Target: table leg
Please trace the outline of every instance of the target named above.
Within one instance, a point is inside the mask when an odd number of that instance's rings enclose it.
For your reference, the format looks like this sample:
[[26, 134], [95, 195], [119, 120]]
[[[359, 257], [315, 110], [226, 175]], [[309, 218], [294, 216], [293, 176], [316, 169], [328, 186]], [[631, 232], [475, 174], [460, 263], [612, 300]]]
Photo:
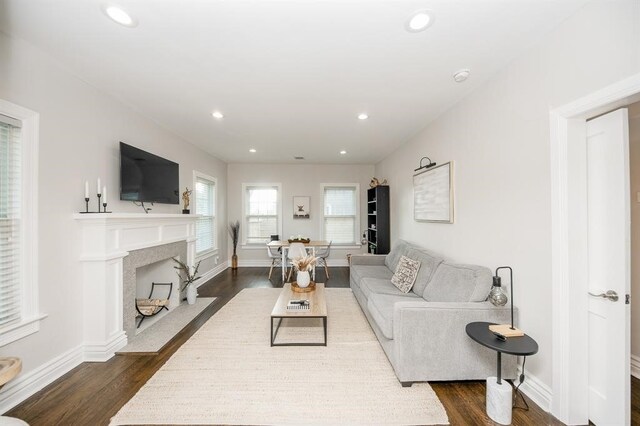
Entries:
[[282, 280], [284, 284], [286, 277], [286, 259], [285, 255], [286, 249], [285, 247], [281, 247], [282, 257], [281, 265], [282, 273]]
[[511, 424], [512, 418], [512, 387], [507, 383], [502, 383], [501, 370], [501, 352], [497, 351], [497, 377], [488, 377], [486, 383], [486, 407], [487, 415], [494, 421], [500, 424], [507, 425]]
[[324, 346], [327, 346], [327, 317], [323, 317], [324, 335]]
[[[312, 271], [312, 279], [315, 283], [316, 271], [315, 265]], [[311, 248], [312, 250], [312, 256], [315, 257], [315, 252], [316, 254], [315, 247], [312, 246]]]
[[501, 381], [501, 352], [497, 351], [497, 383], [499, 386], [502, 382]]

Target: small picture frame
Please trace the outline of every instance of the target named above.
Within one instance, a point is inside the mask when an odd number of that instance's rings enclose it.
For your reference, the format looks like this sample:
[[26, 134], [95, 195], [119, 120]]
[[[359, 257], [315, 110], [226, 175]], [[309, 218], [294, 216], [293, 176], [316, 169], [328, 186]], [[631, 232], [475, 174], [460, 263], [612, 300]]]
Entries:
[[310, 196], [293, 196], [293, 219], [310, 219]]

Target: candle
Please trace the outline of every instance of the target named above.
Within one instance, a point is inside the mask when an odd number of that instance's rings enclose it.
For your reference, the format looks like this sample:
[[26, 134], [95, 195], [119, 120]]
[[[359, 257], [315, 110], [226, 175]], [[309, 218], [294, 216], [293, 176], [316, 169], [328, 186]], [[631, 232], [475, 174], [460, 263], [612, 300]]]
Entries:
[[97, 194], [101, 194], [101, 182], [100, 178], [97, 178]]
[[103, 204], [106, 204], [107, 202], [107, 190], [105, 185], [102, 190], [102, 200]]
[[89, 185], [88, 181], [85, 181], [85, 198], [89, 199]]

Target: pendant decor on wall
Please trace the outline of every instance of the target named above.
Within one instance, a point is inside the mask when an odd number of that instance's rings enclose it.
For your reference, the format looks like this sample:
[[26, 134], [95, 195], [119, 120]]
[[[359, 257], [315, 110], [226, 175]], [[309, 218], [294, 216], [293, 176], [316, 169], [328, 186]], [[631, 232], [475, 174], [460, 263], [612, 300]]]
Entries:
[[418, 221], [442, 223], [454, 223], [453, 180], [453, 162], [448, 162], [437, 166], [430, 162], [430, 165], [419, 167], [413, 177], [414, 191], [414, 220]]

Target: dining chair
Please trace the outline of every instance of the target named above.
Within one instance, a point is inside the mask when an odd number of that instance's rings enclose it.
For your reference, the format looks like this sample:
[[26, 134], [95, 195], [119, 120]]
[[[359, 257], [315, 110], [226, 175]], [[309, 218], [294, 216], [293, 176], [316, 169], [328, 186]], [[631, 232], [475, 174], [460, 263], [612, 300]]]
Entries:
[[293, 265], [292, 261], [298, 258], [303, 257], [307, 255], [307, 251], [305, 245], [302, 243], [295, 242], [290, 244], [287, 253], [286, 259], [287, 265], [284, 267], [287, 268], [290, 264], [291, 269], [290, 269], [288, 274], [287, 281], [291, 278], [291, 276], [293, 269]]
[[269, 259], [271, 259], [271, 265], [268, 278], [270, 281], [274, 267], [281, 266], [282, 266], [282, 256], [280, 252], [281, 249], [275, 250], [271, 247], [267, 245], [267, 250]]
[[332, 240], [331, 242], [330, 240], [328, 245], [325, 249], [321, 251], [316, 253], [316, 259], [317, 257], [316, 266], [323, 266], [325, 271], [327, 281], [330, 277], [329, 276], [327, 260], [330, 255], [330, 252]]

